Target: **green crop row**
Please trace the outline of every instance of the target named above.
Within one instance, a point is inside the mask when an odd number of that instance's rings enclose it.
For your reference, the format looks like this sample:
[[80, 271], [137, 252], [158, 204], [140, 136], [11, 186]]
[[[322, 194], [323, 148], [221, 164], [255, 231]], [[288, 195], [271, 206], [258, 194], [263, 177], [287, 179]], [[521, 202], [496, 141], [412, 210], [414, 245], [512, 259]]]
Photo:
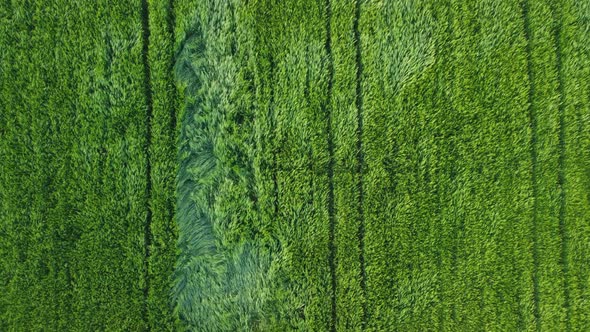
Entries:
[[361, 121], [359, 108], [362, 101], [357, 78], [361, 71], [358, 62], [360, 48], [358, 36], [358, 3], [354, 1], [329, 1], [331, 68], [332, 72], [331, 101], [330, 134], [331, 132], [333, 202], [332, 213], [334, 233], [332, 246], [334, 250], [335, 297], [336, 305], [334, 314], [336, 318], [336, 330], [354, 331], [359, 330], [365, 325], [366, 291], [363, 276], [363, 264], [362, 258], [364, 235], [364, 223], [361, 203], [362, 179], [359, 172], [362, 168], [361, 141]]
[[[450, 2], [445, 3], [367, 2], [360, 5], [361, 84], [362, 100], [362, 200], [365, 226], [363, 258], [366, 266], [367, 328], [371, 330], [440, 330], [475, 329], [498, 330], [583, 328], [587, 316], [582, 309], [587, 281], [584, 259], [586, 247], [583, 243], [586, 215], [582, 190], [587, 180], [584, 166], [587, 118], [584, 114], [587, 74], [579, 69], [587, 55], [584, 41], [587, 36], [586, 8], [573, 3], [551, 9], [547, 3], [511, 1]], [[351, 310], [337, 313], [338, 318], [356, 311], [357, 304], [349, 301]], [[580, 45], [562, 52], [563, 45]], [[563, 38], [556, 46], [554, 39]]]
[[150, 136], [148, 157], [150, 161], [150, 183], [151, 187], [149, 207], [151, 212], [149, 228], [150, 241], [147, 279], [149, 283], [147, 304], [148, 322], [149, 329], [156, 331], [173, 330], [178, 319], [173, 315], [173, 306], [170, 290], [173, 283], [172, 275], [177, 254], [176, 240], [177, 232], [174, 218], [175, 212], [175, 201], [174, 197], [177, 169], [177, 110], [180, 103], [173, 73], [175, 36], [174, 29], [174, 15], [173, 1], [150, 0], [143, 11], [147, 10], [149, 31], [147, 61], [148, 60], [151, 103]]
[[558, 178], [561, 171], [560, 154], [560, 111], [559, 107], [560, 89], [557, 65], [555, 31], [556, 27], [549, 1], [527, 1], [522, 3], [525, 32], [527, 39], [529, 90], [529, 110], [531, 121], [531, 148], [533, 195], [533, 217], [531, 231], [533, 238], [533, 256], [534, 260], [533, 275], [534, 298], [535, 302], [534, 313], [537, 330], [565, 330], [566, 318], [565, 279], [563, 271], [562, 254], [563, 239], [560, 230], [561, 217], [560, 212], [562, 188]]
[[[154, 134], [148, 133], [150, 117], [146, 92], [148, 83], [145, 76], [143, 11], [141, 0], [115, 3], [102, 1], [92, 3], [49, 0], [45, 1], [2, 2], [0, 13], [2, 23], [1, 88], [0, 193], [2, 208], [0, 227], [2, 234], [0, 276], [0, 330], [146, 330], [149, 316], [153, 328], [169, 325], [169, 276], [173, 266], [175, 249], [171, 218], [175, 157], [174, 137], [167, 91], [162, 86], [174, 87], [166, 61], [172, 61], [164, 44], [163, 55], [152, 53], [153, 62], [154, 100], [152, 127]], [[152, 35], [153, 43], [163, 38], [168, 42], [169, 37], [156, 30]], [[150, 216], [154, 220], [153, 241], [149, 230]], [[163, 68], [157, 66], [158, 57], [163, 57]], [[146, 249], [146, 239], [154, 245]], [[147, 164], [151, 164], [151, 180]]]
[[437, 180], [436, 151], [446, 142], [435, 139], [438, 124], [435, 120], [440, 114], [433, 110], [436, 77], [435, 46], [439, 35], [431, 4], [399, 1], [385, 2], [362, 2], [359, 9], [360, 61], [362, 72], [360, 79], [362, 98], [361, 108], [362, 124], [361, 132], [363, 161], [362, 176], [364, 227], [364, 255], [366, 282], [366, 329], [371, 331], [436, 329], [437, 303], [436, 229], [434, 184]]

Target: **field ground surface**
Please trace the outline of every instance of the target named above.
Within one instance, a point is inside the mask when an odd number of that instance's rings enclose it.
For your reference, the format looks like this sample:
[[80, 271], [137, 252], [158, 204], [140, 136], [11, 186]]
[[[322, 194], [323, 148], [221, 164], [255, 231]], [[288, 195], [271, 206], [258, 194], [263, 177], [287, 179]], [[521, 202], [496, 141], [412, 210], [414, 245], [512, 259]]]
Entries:
[[21, 0], [0, 2], [0, 331], [172, 331], [590, 331], [590, 3], [572, 0], [225, 0], [136, 0], [114, 1]]

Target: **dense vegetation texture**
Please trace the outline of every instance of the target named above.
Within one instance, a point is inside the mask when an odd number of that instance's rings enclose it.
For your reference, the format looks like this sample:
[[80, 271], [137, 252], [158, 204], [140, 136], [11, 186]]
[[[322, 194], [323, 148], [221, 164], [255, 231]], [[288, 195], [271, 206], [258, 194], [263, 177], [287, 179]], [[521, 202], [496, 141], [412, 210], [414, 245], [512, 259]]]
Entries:
[[[0, 5], [0, 324], [0, 331], [34, 331], [171, 330], [174, 323], [169, 295], [171, 275], [176, 255], [174, 225], [172, 218], [176, 157], [174, 111], [176, 98], [172, 71], [173, 52], [166, 11], [158, 2], [150, 3], [138, 1], [44, 1], [3, 1]], [[151, 13], [152, 28], [149, 34], [147, 10]]]
[[588, 328], [588, 270], [590, 186], [588, 76], [588, 6], [572, 1], [338, 1], [232, 1], [221, 4], [210, 0], [186, 5], [176, 16], [184, 19], [176, 34], [188, 36], [179, 45], [175, 72], [184, 96], [177, 206], [181, 255], [175, 275], [176, 308], [189, 330], [289, 330], [454, 331], [583, 330]]
[[0, 2], [0, 331], [42, 330], [61, 331], [168, 331], [590, 331], [590, 2], [570, 0], [226, 0], [143, 0], [105, 1], [26, 0]]

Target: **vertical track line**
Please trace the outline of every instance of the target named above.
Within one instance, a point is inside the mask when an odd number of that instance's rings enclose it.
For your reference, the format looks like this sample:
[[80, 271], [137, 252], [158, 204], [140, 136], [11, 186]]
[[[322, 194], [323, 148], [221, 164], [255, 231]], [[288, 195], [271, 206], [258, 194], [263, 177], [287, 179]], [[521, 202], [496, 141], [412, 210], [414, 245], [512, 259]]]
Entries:
[[147, 330], [150, 330], [149, 323], [148, 302], [150, 285], [149, 266], [151, 239], [152, 237], [151, 232], [152, 212], [150, 204], [151, 200], [152, 185], [151, 180], [151, 163], [150, 156], [151, 134], [151, 124], [153, 109], [152, 93], [151, 76], [148, 57], [150, 32], [149, 27], [149, 13], [148, 0], [141, 0], [141, 7], [142, 29], [142, 60], [144, 68], [144, 89], [146, 100], [146, 141], [145, 145], [146, 163], [146, 221], [144, 227], [144, 266], [145, 280], [143, 292], [144, 294], [144, 303], [143, 314]]
[[530, 141], [531, 147], [530, 151], [531, 157], [531, 175], [533, 202], [532, 213], [532, 224], [531, 228], [533, 244], [532, 250], [533, 262], [533, 289], [534, 307], [533, 312], [535, 319], [535, 327], [537, 331], [541, 331], [541, 319], [539, 301], [539, 273], [538, 268], [539, 264], [538, 233], [538, 217], [537, 213], [538, 207], [538, 194], [537, 165], [538, 161], [537, 140], [538, 134], [537, 129], [536, 110], [534, 104], [535, 87], [534, 78], [534, 74], [532, 66], [532, 53], [529, 8], [528, 0], [524, 0], [521, 4], [524, 24], [524, 30], [526, 42], [527, 64], [527, 74], [529, 82], [528, 104], [528, 109], [531, 131], [532, 131]]
[[366, 328], [367, 322], [367, 294], [366, 275], [364, 251], [365, 251], [365, 223], [363, 202], [364, 198], [363, 183], [364, 158], [362, 141], [363, 135], [363, 112], [362, 81], [363, 70], [362, 61], [362, 48], [359, 28], [359, 24], [361, 13], [361, 0], [356, 0], [355, 16], [353, 24], [353, 28], [355, 37], [356, 57], [357, 72], [356, 73], [356, 97], [357, 119], [358, 123], [357, 128], [357, 167], [359, 198], [359, 229], [358, 233], [360, 253], [359, 257], [361, 272], [361, 288], [363, 297], [362, 302], [362, 316], [361, 327], [363, 331]]
[[564, 303], [566, 315], [566, 330], [571, 331], [571, 315], [570, 296], [568, 286], [568, 274], [569, 276], [568, 256], [567, 233], [565, 221], [566, 214], [565, 171], [565, 98], [564, 79], [561, 44], [562, 15], [557, 11], [561, 10], [556, 5], [552, 5], [552, 10], [554, 18], [554, 33], [558, 84], [559, 98], [558, 110], [559, 112], [559, 148], [558, 171], [558, 184], [560, 189], [559, 229], [561, 240], [561, 258], [562, 270], [564, 277]]
[[[449, 0], [446, 4], [448, 8], [448, 17], [447, 19], [449, 39], [448, 44], [450, 49], [448, 56], [449, 74], [448, 85], [451, 91], [450, 93], [445, 95], [452, 109], [456, 112], [453, 99], [456, 94], [456, 88], [457, 84], [456, 80], [457, 72], [456, 64], [458, 57], [456, 53], [457, 30], [454, 26], [454, 22], [456, 14], [456, 9], [453, 5], [453, 1]], [[463, 228], [461, 224], [462, 218], [457, 217], [457, 210], [452, 208], [453, 214], [453, 223], [451, 226], [452, 240], [452, 244], [450, 252], [451, 282], [452, 284], [457, 281], [458, 275], [458, 257], [460, 253], [459, 240], [459, 236]], [[457, 191], [457, 178], [460, 171], [460, 167], [458, 163], [460, 156], [457, 145], [461, 144], [461, 131], [454, 129], [450, 146], [451, 163], [449, 173], [449, 179], [452, 184], [451, 191], [451, 197], [455, 195]], [[450, 319], [452, 324], [457, 323], [457, 305], [456, 298], [452, 298], [450, 305]], [[450, 291], [453, 294], [455, 290]]]
[[332, 15], [331, 0], [326, 0], [326, 39], [325, 48], [328, 59], [328, 80], [326, 104], [327, 130], [327, 140], [329, 156], [328, 172], [329, 182], [328, 204], [329, 220], [329, 261], [331, 277], [331, 306], [332, 316], [330, 330], [335, 332], [337, 324], [337, 286], [336, 261], [335, 224], [335, 209], [334, 186], [334, 157], [333, 116], [332, 101], [333, 85], [334, 69], [333, 56], [331, 48], [331, 21]]

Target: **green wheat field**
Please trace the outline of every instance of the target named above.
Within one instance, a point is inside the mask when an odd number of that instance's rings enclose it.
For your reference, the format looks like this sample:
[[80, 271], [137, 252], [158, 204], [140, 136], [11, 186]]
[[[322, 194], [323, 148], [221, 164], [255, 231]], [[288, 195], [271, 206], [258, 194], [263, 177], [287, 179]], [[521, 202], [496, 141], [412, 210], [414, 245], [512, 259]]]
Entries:
[[0, 5], [0, 331], [590, 331], [590, 0], [1, 0]]

